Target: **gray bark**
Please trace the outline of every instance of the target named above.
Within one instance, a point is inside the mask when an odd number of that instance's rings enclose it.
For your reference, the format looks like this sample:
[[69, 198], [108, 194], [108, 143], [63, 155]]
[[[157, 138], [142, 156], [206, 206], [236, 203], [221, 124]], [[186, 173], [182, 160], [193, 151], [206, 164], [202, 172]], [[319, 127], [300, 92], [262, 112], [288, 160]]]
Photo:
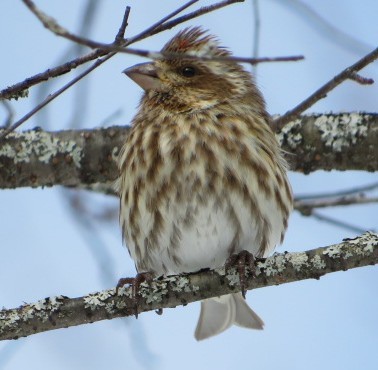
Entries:
[[[117, 295], [115, 288], [77, 298], [70, 298], [62, 296], [47, 298], [31, 304], [25, 304], [17, 308], [0, 310], [0, 340], [14, 339], [46, 331], [89, 323], [102, 320], [134, 315], [135, 311], [130, 287], [121, 287]], [[378, 263], [378, 234], [368, 232], [354, 239], [346, 239], [341, 243], [300, 253], [292, 253], [276, 254], [265, 260], [256, 261], [254, 274], [247, 268], [247, 288], [251, 290], [267, 286], [276, 285], [312, 278], [318, 279], [327, 273], [346, 270]], [[167, 277], [163, 279], [156, 279], [149, 285], [143, 282], [139, 291], [138, 313], [181, 305], [208, 298], [240, 291], [239, 276], [234, 268], [227, 271], [223, 268], [217, 270]]]
[[[117, 178], [115, 159], [129, 132], [129, 127], [111, 127], [104, 129], [80, 130], [71, 130], [55, 132], [47, 132], [37, 129], [19, 133], [12, 133], [0, 142], [0, 188], [35, 187], [61, 185], [76, 187], [87, 187], [94, 184], [108, 184]], [[318, 170], [355, 170], [378, 171], [378, 115], [362, 113], [340, 113], [303, 116], [285, 126], [277, 135], [293, 171], [308, 173]]]

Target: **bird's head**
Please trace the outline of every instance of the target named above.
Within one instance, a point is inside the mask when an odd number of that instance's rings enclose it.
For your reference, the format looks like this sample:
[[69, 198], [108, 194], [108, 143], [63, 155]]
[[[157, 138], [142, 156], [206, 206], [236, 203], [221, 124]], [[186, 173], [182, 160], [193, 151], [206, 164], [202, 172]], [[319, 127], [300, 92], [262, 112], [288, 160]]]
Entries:
[[231, 61], [215, 61], [187, 59], [185, 55], [204, 57], [226, 57], [232, 55], [228, 50], [220, 46], [217, 39], [198, 27], [183, 29], [165, 45], [161, 51], [164, 57], [147, 63], [138, 64], [125, 70], [124, 73], [145, 90], [144, 101], [153, 105], [156, 104], [173, 112], [193, 112], [202, 111], [224, 103], [256, 101], [254, 102], [264, 105], [263, 101], [249, 74], [238, 63]]

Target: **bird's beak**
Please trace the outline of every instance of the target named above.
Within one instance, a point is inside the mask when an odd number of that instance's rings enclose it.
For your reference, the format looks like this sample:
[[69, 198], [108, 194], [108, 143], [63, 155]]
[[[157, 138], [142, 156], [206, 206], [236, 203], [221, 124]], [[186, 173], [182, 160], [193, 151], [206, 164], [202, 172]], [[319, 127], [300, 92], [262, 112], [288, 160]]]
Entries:
[[161, 90], [161, 82], [157, 74], [156, 68], [153, 62], [148, 62], [144, 63], [137, 64], [124, 70], [123, 72], [146, 91], [153, 90]]

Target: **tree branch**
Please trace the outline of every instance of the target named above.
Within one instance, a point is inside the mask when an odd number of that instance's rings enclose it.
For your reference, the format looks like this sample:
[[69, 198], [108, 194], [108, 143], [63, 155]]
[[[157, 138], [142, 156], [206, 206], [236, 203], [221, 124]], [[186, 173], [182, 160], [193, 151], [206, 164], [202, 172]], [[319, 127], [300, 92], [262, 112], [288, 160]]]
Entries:
[[[130, 287], [122, 287], [117, 296], [114, 288], [77, 298], [70, 298], [62, 296], [47, 298], [35, 303], [22, 305], [18, 308], [0, 311], [0, 340], [13, 339], [46, 331], [94, 322], [102, 320], [134, 315], [134, 308]], [[255, 263], [256, 273], [253, 277], [248, 268], [247, 286], [249, 290], [307, 279], [318, 279], [329, 272], [344, 271], [353, 268], [378, 264], [378, 234], [366, 233], [354, 239], [346, 239], [341, 243], [300, 253], [291, 253], [277, 254], [265, 260], [260, 260]], [[234, 268], [227, 272], [223, 269], [186, 274], [155, 279], [150, 286], [145, 282], [140, 287], [139, 313], [164, 308], [170, 308], [209, 298], [240, 291], [239, 276]]]
[[[47, 70], [43, 72], [25, 79], [25, 80], [8, 87], [0, 91], [0, 99], [16, 99], [28, 96], [28, 88], [40, 83], [67, 73], [81, 65], [98, 58], [112, 53], [107, 50], [97, 49], [88, 54], [74, 59], [61, 65]], [[204, 6], [192, 12], [169, 21], [168, 20], [193, 3], [191, 1], [181, 6], [176, 10], [139, 34], [126, 40], [125, 41], [124, 46], [126, 46], [156, 34], [172, 28], [179, 24], [200, 16], [222, 8], [238, 2], [242, 2], [245, 0], [225, 0], [208, 6]]]
[[294, 200], [294, 208], [299, 211], [302, 215], [307, 216], [311, 216], [314, 209], [332, 207], [338, 206], [353, 205], [361, 204], [378, 203], [378, 197], [368, 197], [364, 194], [355, 194], [357, 195], [341, 196], [336, 196], [333, 198], [321, 198], [309, 200]]
[[[107, 50], [105, 51], [112, 52], [123, 53], [145, 57], [153, 59], [158, 58], [183, 58], [183, 54], [179, 53], [167, 52], [163, 53], [156, 51], [128, 48], [123, 47], [123, 45], [130, 45], [131, 41], [135, 42], [136, 37], [127, 40], [117, 37], [113, 43], [109, 44], [98, 42], [75, 34], [62, 27], [57, 21], [40, 10], [35, 5], [32, 0], [22, 0], [45, 27], [56, 35], [62, 37], [79, 44], [94, 49]], [[266, 57], [264, 58], [255, 58], [232, 56], [223, 57], [209, 56], [185, 55], [185, 59], [201, 60], [208, 61], [229, 61], [249, 63], [253, 65], [260, 63], [273, 62], [283, 62], [303, 60], [303, 56]], [[155, 27], [153, 26], [148, 29], [148, 31], [152, 31]], [[195, 0], [188, 3], [190, 5], [199, 0]], [[229, 1], [228, 4], [241, 1]]]
[[378, 59], [378, 47], [352, 65], [348, 67], [338, 74], [303, 101], [291, 110], [290, 110], [273, 122], [276, 130], [280, 130], [285, 125], [289, 122], [294, 120], [301, 114], [320, 100], [326, 97], [328, 93], [334, 89], [345, 80], [350, 79], [364, 85], [374, 83], [373, 79], [363, 77], [357, 74], [357, 72]]
[[378, 114], [350, 112], [352, 113], [326, 114], [314, 114], [301, 116], [283, 127], [277, 134], [278, 139], [283, 149], [287, 154], [287, 159], [292, 170], [307, 174], [317, 170], [363, 170], [372, 172], [378, 170], [378, 153], [376, 144], [378, 140]]
[[[0, 143], [0, 188], [32, 187], [62, 185], [74, 187], [81, 187], [98, 183], [107, 184], [115, 180], [117, 176], [117, 169], [114, 159], [125, 141], [129, 131], [129, 127], [111, 127], [104, 129], [82, 130], [73, 130], [54, 132], [47, 132], [37, 129], [20, 133], [13, 132]], [[308, 173], [318, 170], [355, 170], [378, 171], [378, 153], [377, 149], [378, 135], [378, 115], [362, 113], [343, 113], [339, 114], [313, 115], [303, 116], [285, 126], [277, 136], [287, 157], [293, 171]]]

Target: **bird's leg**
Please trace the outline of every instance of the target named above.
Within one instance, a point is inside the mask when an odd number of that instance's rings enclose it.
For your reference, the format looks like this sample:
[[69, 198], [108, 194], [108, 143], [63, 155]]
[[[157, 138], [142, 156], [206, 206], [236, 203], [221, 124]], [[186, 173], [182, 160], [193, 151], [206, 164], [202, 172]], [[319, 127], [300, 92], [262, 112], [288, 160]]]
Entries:
[[134, 313], [136, 318], [138, 318], [138, 299], [139, 289], [142, 282], [146, 282], [149, 283], [153, 280], [153, 275], [149, 272], [142, 272], [144, 273], [139, 273], [133, 278], [120, 278], [117, 284], [116, 289], [116, 294], [118, 295], [119, 288], [120, 288], [126, 284], [128, 284], [132, 286], [132, 300], [135, 311]]
[[246, 296], [246, 288], [245, 290], [246, 282], [246, 266], [248, 266], [251, 271], [253, 276], [255, 276], [255, 259], [253, 255], [249, 252], [244, 250], [237, 254], [232, 254], [226, 261], [225, 266], [226, 270], [230, 269], [231, 267], [235, 267], [239, 274], [239, 280], [242, 294], [245, 299]]

